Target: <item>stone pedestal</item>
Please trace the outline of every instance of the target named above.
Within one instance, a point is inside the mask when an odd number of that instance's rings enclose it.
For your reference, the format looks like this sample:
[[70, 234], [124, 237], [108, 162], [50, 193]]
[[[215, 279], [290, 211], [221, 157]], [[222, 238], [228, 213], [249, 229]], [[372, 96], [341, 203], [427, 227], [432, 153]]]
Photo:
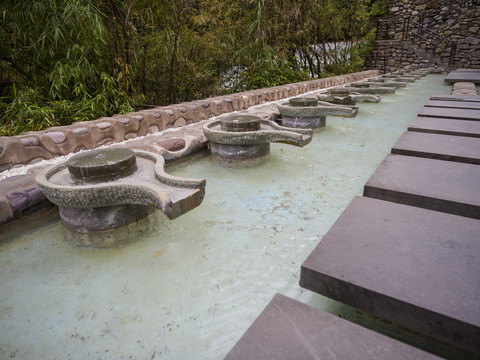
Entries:
[[212, 155], [215, 159], [220, 161], [224, 160], [228, 161], [247, 160], [253, 159], [267, 155], [270, 153], [270, 144], [266, 143], [247, 145], [228, 145], [216, 143], [210, 143], [210, 148]]
[[326, 116], [322, 116], [313, 118], [299, 117], [283, 116], [282, 114], [281, 120], [283, 126], [291, 127], [295, 128], [314, 129], [324, 128], [326, 124]]

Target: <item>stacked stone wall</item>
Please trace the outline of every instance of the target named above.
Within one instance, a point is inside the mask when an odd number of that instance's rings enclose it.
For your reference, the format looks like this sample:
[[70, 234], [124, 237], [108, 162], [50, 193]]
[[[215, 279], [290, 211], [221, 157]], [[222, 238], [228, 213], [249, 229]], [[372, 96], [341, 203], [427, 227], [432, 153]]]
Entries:
[[[403, 69], [408, 69], [414, 67], [430, 67], [442, 71], [438, 68], [438, 64], [434, 61], [424, 56], [419, 56], [419, 52], [423, 50], [411, 46], [403, 41], [393, 40], [387, 40], [385, 41], [377, 41], [378, 48], [382, 50], [386, 57], [386, 68], [387, 72], [392, 72]], [[382, 55], [378, 55], [376, 62], [376, 68], [380, 68], [383, 69], [384, 65], [384, 60]]]
[[[441, 0], [390, 0], [390, 15], [385, 19], [398, 21], [388, 29], [387, 39], [391, 41], [387, 43], [381, 40], [376, 42], [375, 46], [388, 54], [390, 67], [388, 71], [392, 71], [412, 65], [425, 64], [430, 66], [435, 65], [449, 67], [450, 47], [448, 43], [441, 42], [437, 44], [445, 50], [435, 46], [429, 42], [413, 36], [408, 31], [404, 33], [406, 20], [412, 20], [423, 25], [430, 30], [457, 44], [453, 67], [458, 68], [480, 68], [480, 2], [473, 0], [459, 0], [455, 1]], [[428, 38], [428, 34], [422, 33], [422, 35]]]

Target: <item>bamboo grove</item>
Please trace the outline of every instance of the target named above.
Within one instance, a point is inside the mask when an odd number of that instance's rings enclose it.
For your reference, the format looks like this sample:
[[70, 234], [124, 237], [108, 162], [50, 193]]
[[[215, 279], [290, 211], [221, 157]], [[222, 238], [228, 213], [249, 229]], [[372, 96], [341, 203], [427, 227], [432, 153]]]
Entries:
[[90, 0], [2, 0], [0, 7], [0, 135], [12, 135], [53, 126], [64, 125], [130, 111], [246, 90], [271, 86], [360, 70], [362, 65], [361, 52], [367, 51], [372, 32], [372, 19], [385, 13], [388, 1], [383, 0]]

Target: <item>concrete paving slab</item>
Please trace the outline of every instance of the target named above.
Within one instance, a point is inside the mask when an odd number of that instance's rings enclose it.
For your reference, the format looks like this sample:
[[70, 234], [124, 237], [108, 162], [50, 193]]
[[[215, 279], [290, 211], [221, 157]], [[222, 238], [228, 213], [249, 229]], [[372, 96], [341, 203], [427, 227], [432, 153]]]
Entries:
[[476, 84], [480, 84], [480, 70], [472, 69], [459, 69], [457, 70], [452, 71], [445, 77], [445, 82], [451, 83], [460, 82], [472, 82]]
[[412, 156], [451, 161], [480, 165], [480, 138], [464, 137], [416, 132], [405, 132], [392, 148], [391, 153], [395, 154]]
[[439, 108], [436, 107], [423, 107], [418, 114], [418, 116], [429, 117], [435, 117], [456, 119], [463, 120], [469, 120], [480, 121], [480, 110], [464, 109]]
[[480, 122], [475, 121], [459, 120], [439, 118], [418, 117], [408, 126], [408, 131], [424, 132], [429, 133], [444, 134], [449, 135], [471, 137], [480, 137]]
[[431, 97], [430, 96], [430, 100], [452, 101], [472, 102], [480, 102], [480, 96], [470, 96], [444, 95], [435, 95]]
[[448, 108], [467, 109], [471, 109], [480, 110], [480, 102], [476, 102], [454, 101], [450, 101], [434, 100], [430, 100], [424, 105], [427, 107]]
[[480, 232], [480, 221], [472, 219], [369, 198], [356, 197], [346, 209], [302, 265], [300, 281], [301, 286], [430, 337], [450, 344], [457, 348], [480, 355], [480, 277], [480, 243], [478, 236]]
[[288, 359], [371, 359], [396, 359], [400, 360], [409, 359], [440, 359], [435, 356], [372, 331], [282, 295], [277, 294], [225, 358], [227, 360], [273, 359], [277, 360]]
[[405, 204], [457, 215], [480, 219], [480, 167], [477, 165], [399, 155], [387, 155], [364, 186], [364, 196]]

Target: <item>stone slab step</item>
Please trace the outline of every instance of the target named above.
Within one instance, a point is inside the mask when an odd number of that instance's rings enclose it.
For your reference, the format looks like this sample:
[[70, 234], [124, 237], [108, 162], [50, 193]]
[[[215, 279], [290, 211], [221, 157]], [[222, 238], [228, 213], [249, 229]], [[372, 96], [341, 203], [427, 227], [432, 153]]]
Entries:
[[302, 265], [300, 281], [301, 286], [407, 328], [480, 356], [480, 277], [480, 221], [472, 219], [369, 198], [356, 197], [346, 209]]
[[399, 155], [387, 155], [364, 186], [364, 196], [405, 204], [457, 215], [480, 219], [480, 166], [469, 164]]
[[449, 73], [445, 78], [445, 82], [451, 83], [460, 82], [472, 82], [476, 84], [480, 84], [480, 70], [469, 69], [465, 69], [465, 70], [460, 69], [458, 70], [454, 70], [450, 72]]
[[480, 102], [480, 96], [465, 96], [445, 95], [435, 95], [431, 97], [430, 96], [430, 100], [452, 101], [472, 102]]
[[405, 132], [392, 148], [391, 153], [395, 154], [412, 156], [451, 161], [467, 163], [480, 165], [480, 138], [452, 136], [453, 135], [444, 135], [416, 132]]
[[432, 117], [447, 118], [463, 120], [471, 120], [480, 121], [480, 110], [466, 109], [436, 108], [438, 107], [423, 107], [417, 116], [428, 117]]
[[442, 134], [469, 137], [480, 137], [480, 122], [475, 121], [459, 120], [440, 118], [418, 117], [408, 126], [408, 131]]
[[448, 101], [434, 100], [430, 100], [424, 105], [427, 107], [448, 108], [469, 109], [471, 109], [480, 110], [480, 102], [476, 102], [456, 101]]
[[277, 294], [225, 358], [227, 360], [273, 359], [277, 360], [288, 359], [371, 359], [396, 359], [400, 360], [409, 359], [440, 359], [435, 356], [372, 331], [282, 295]]

